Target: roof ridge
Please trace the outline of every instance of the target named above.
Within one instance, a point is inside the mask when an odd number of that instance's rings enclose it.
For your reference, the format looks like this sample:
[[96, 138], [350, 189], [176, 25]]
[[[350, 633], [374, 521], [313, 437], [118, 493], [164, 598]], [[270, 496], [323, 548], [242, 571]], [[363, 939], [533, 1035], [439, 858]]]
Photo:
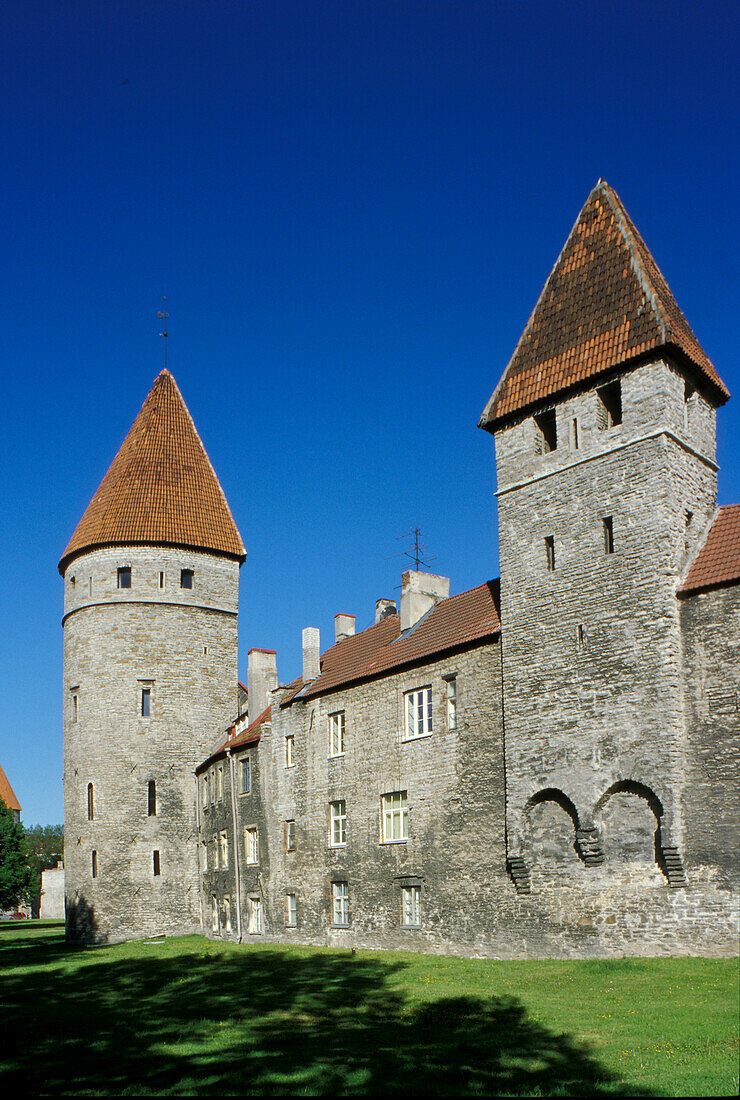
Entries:
[[630, 227], [632, 223], [620, 198], [605, 180], [601, 180], [601, 191], [611, 207], [628, 248], [633, 268], [646, 295], [649, 299], [659, 325], [662, 339], [666, 343], [666, 333], [664, 309], [659, 310], [656, 304], [656, 298], [660, 301], [660, 297], [650, 278], [645, 266], [638, 243]]

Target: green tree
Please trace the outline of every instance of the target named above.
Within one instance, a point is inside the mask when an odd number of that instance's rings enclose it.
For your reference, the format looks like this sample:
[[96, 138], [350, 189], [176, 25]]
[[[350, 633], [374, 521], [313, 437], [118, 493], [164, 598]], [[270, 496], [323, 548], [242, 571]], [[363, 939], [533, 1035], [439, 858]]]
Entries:
[[25, 833], [22, 825], [16, 821], [14, 815], [0, 798], [0, 910], [15, 909], [17, 905], [28, 901], [32, 874], [28, 859]]
[[25, 828], [26, 841], [31, 874], [29, 893], [33, 916], [37, 916], [40, 908], [41, 888], [41, 876], [43, 871], [52, 868], [63, 858], [64, 844], [63, 825], [39, 825]]

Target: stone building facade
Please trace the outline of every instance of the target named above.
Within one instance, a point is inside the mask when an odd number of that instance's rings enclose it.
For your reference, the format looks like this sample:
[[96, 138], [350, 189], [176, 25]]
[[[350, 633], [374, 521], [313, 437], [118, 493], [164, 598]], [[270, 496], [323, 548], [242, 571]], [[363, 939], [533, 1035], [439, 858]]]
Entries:
[[[740, 506], [717, 509], [716, 410], [729, 397], [614, 190], [600, 180], [582, 210], [480, 424], [496, 439], [501, 577], [450, 597], [448, 579], [411, 571], [403, 575], [400, 606], [379, 599], [372, 625], [356, 633], [354, 615], [336, 615], [334, 644], [322, 654], [317, 629], [304, 630], [302, 675], [282, 686], [273, 651], [251, 649], [246, 689], [236, 674], [236, 584], [243, 548], [222, 496], [211, 487], [209, 520], [196, 532], [189, 527], [199, 486], [183, 491], [181, 465], [169, 432], [155, 470], [167, 465], [175, 486], [161, 530], [141, 532], [127, 476], [108, 474], [100, 492], [106, 507], [75, 535], [65, 555], [65, 812], [80, 851], [68, 880], [68, 913], [84, 900], [90, 927], [69, 921], [71, 933], [101, 938], [195, 929], [230, 938], [421, 950], [507, 957], [735, 952], [738, 932], [737, 785], [740, 737]], [[86, 821], [85, 790], [98, 783], [105, 821]], [[162, 793], [154, 823], [142, 813], [144, 789], [155, 778]], [[158, 723], [137, 713], [142, 685], [150, 685]], [[117, 579], [123, 566], [140, 580], [122, 595]], [[193, 588], [159, 587], [189, 569]], [[94, 843], [101, 863], [94, 883], [87, 868]], [[154, 849], [162, 859], [158, 876], [147, 865]], [[185, 499], [188, 522], [172, 528]]]

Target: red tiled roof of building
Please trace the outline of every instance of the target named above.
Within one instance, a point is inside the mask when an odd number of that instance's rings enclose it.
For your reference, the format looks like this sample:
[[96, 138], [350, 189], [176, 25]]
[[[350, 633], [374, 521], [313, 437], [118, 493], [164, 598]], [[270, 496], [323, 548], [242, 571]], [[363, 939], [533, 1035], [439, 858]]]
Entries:
[[241, 748], [260, 742], [263, 724], [271, 719], [271, 709], [269, 705], [250, 725], [237, 736], [233, 737], [228, 737], [215, 748], [201, 764], [197, 767], [196, 771], [200, 772], [210, 765], [214, 760], [223, 755], [230, 749]]
[[14, 810], [21, 811], [21, 806], [1, 766], [0, 769], [0, 798], [10, 810]]
[[721, 507], [707, 535], [706, 541], [693, 562], [683, 583], [678, 590], [679, 595], [687, 595], [711, 588], [740, 583], [740, 504]]
[[70, 540], [59, 563], [62, 574], [71, 559], [85, 551], [105, 545], [151, 544], [181, 546], [218, 553], [244, 560], [245, 550], [224, 495], [188, 410], [172, 375], [163, 370], [156, 379], [140, 411]]
[[498, 609], [499, 581], [491, 581], [441, 601], [412, 628], [400, 637], [400, 615], [391, 615], [358, 634], [342, 638], [321, 656], [321, 675], [301, 693], [302, 680], [290, 685], [291, 691], [281, 702], [281, 708], [289, 705], [300, 692], [300, 699], [308, 699], [337, 689], [347, 684], [380, 675], [455, 648], [499, 634], [501, 629]]
[[491, 430], [512, 415], [528, 407], [547, 400], [569, 388], [664, 347], [688, 359], [709, 384], [716, 401], [721, 405], [730, 395], [697, 340], [653, 258], [615, 191], [601, 179], [591, 192], [549, 276], [503, 376], [483, 412], [479, 426]]

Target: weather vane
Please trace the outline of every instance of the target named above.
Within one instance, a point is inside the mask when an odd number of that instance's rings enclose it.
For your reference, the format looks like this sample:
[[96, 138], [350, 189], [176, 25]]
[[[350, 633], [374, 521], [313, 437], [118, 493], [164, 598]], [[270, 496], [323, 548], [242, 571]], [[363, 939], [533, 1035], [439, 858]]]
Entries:
[[163, 309], [157, 313], [158, 318], [164, 322], [163, 327], [163, 331], [159, 333], [160, 337], [164, 338], [164, 369], [167, 370], [167, 339], [168, 335], [167, 328], [167, 321], [169, 317], [169, 314], [166, 309], [166, 304], [167, 298], [163, 295]]

